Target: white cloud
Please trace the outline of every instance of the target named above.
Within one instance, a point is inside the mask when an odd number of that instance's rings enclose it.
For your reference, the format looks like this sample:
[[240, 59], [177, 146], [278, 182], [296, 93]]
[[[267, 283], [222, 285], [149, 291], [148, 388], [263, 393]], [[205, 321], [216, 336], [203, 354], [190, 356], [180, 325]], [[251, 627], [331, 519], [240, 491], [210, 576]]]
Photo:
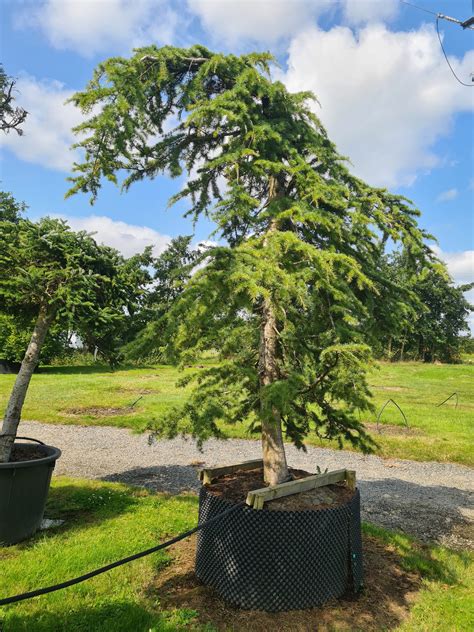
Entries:
[[[392, 187], [412, 184], [418, 174], [431, 169], [442, 161], [431, 149], [439, 137], [450, 133], [455, 113], [473, 109], [474, 105], [471, 92], [454, 81], [442, 55], [434, 28], [425, 26], [409, 32], [392, 32], [380, 24], [371, 24], [356, 33], [345, 27], [335, 27], [328, 31], [310, 28], [293, 39], [289, 48], [288, 70], [282, 77], [291, 91], [312, 90], [317, 96], [323, 108], [314, 107], [340, 151], [352, 160], [355, 173], [373, 184]], [[466, 53], [462, 60], [452, 57], [451, 61], [460, 76], [467, 76], [474, 65], [474, 50]]]
[[399, 0], [343, 0], [343, 12], [345, 20], [351, 24], [356, 25], [372, 22], [390, 20], [396, 16], [399, 8]]
[[62, 171], [70, 171], [75, 154], [69, 149], [74, 141], [71, 129], [81, 121], [82, 116], [79, 110], [72, 104], [64, 104], [71, 95], [73, 91], [66, 90], [63, 84], [57, 81], [41, 81], [26, 75], [19, 78], [16, 87], [19, 92], [17, 100], [29, 113], [22, 128], [25, 133], [21, 136], [12, 132], [7, 135], [2, 134], [0, 138], [0, 145], [7, 148], [22, 160]]
[[376, 21], [392, 19], [397, 11], [399, 0], [188, 0], [45, 0], [37, 3], [36, 8], [20, 9], [16, 17], [17, 27], [38, 27], [55, 48], [73, 50], [88, 58], [100, 52], [125, 52], [135, 47], [151, 43], [168, 44], [183, 39], [184, 27], [190, 17], [196, 17], [214, 41], [226, 42], [235, 45], [246, 39], [264, 45], [286, 40], [315, 22], [323, 14], [340, 14], [345, 22], [355, 25]]
[[287, 38], [304, 28], [335, 3], [330, 0], [188, 0], [188, 7], [200, 20], [203, 27], [214, 40], [235, 43], [242, 39], [247, 39], [264, 44], [274, 43], [283, 38]]
[[474, 282], [474, 250], [469, 250], [457, 252], [445, 252], [438, 246], [435, 245], [430, 247], [440, 259], [446, 263], [449, 272], [456, 284], [465, 284]]
[[436, 201], [439, 202], [445, 202], [453, 200], [457, 198], [459, 193], [457, 189], [458, 188], [452, 188], [442, 192], [437, 196]]
[[274, 44], [280, 40], [288, 39], [316, 22], [321, 15], [335, 14], [340, 11], [345, 22], [355, 25], [392, 19], [397, 13], [399, 6], [399, 0], [238, 0], [188, 0], [188, 9], [200, 19], [203, 27], [214, 40], [229, 42], [233, 44], [240, 43], [240, 40], [249, 40], [262, 44]]
[[165, 250], [171, 239], [168, 235], [164, 235], [149, 227], [130, 224], [122, 221], [114, 220], [109, 217], [92, 215], [84, 217], [74, 217], [61, 215], [61, 217], [66, 220], [71, 228], [76, 231], [85, 230], [85, 231], [95, 233], [94, 237], [98, 243], [102, 243], [117, 249], [126, 257], [142, 252], [146, 246], [153, 246], [153, 254], [156, 256]]
[[134, 47], [153, 43], [168, 44], [173, 40], [177, 26], [178, 15], [165, 0], [46, 0], [32, 12], [30, 6], [27, 12], [21, 12], [17, 17], [17, 26], [35, 26], [41, 29], [55, 48], [73, 50], [86, 57], [105, 51], [129, 51]]

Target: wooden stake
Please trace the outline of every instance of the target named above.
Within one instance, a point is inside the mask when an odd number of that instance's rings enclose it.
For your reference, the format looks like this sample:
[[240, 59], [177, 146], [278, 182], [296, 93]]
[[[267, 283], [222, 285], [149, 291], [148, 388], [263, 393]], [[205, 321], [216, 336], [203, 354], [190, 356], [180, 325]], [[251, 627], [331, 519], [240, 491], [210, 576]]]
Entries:
[[247, 494], [246, 504], [256, 509], [262, 509], [265, 502], [290, 495], [343, 481], [347, 481], [348, 488], [355, 490], [356, 480], [356, 476], [355, 471], [342, 469], [334, 471], [310, 476], [300, 479], [252, 491]]
[[199, 471], [199, 479], [202, 481], [203, 485], [212, 483], [210, 482], [216, 478], [225, 474], [228, 474], [238, 470], [249, 470], [263, 467], [263, 459], [257, 459], [231, 465], [219, 466], [212, 468], [206, 468]]

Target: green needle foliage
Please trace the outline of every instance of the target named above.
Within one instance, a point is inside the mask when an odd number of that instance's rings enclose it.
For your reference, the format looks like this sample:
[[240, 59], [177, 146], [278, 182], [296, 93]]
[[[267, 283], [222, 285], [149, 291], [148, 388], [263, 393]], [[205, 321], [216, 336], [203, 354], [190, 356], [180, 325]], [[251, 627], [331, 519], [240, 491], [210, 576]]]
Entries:
[[199, 45], [186, 49], [151, 46], [137, 50], [130, 59], [112, 58], [99, 65], [87, 89], [71, 98], [90, 117], [75, 130], [82, 136], [77, 146], [84, 150], [84, 163], [75, 165], [76, 175], [69, 193], [86, 192], [96, 199], [103, 177], [114, 182], [122, 175], [125, 190], [134, 182], [164, 174], [175, 178], [186, 174], [187, 180], [170, 202], [184, 201], [193, 220], [204, 214], [213, 220], [221, 244], [207, 252], [207, 263], [194, 276], [168, 314], [168, 352], [185, 363], [207, 350], [216, 349], [222, 362], [195, 375], [197, 387], [186, 404], [157, 422], [157, 432], [169, 435], [187, 431], [200, 440], [219, 433], [217, 421], [235, 422], [249, 420], [255, 430], [262, 430], [266, 481], [279, 482], [287, 476], [285, 457], [270, 461], [283, 447], [280, 427], [300, 447], [311, 428], [323, 437], [345, 439], [368, 451], [373, 443], [357, 419], [356, 411], [371, 408], [366, 378], [375, 310], [391, 316], [407, 311], [411, 294], [386, 277], [380, 264], [387, 243], [401, 242], [409, 259], [419, 265], [427, 252], [417, 221], [419, 212], [404, 198], [370, 186], [352, 175], [310, 107], [315, 98], [310, 92], [291, 94], [281, 82], [270, 79], [270, 54], [218, 55]]

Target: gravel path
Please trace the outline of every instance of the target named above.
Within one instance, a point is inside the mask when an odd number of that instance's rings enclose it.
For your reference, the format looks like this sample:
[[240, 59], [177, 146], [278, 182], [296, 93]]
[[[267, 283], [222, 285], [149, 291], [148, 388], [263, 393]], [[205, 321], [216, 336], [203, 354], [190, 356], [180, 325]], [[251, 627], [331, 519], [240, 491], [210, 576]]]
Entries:
[[[394, 459], [384, 460], [375, 456], [365, 456], [351, 452], [309, 447], [306, 454], [288, 445], [287, 454], [291, 466], [316, 472], [316, 467], [334, 469], [344, 468], [355, 469], [361, 493], [363, 519], [384, 527], [401, 530], [425, 541], [436, 541], [452, 548], [474, 548], [474, 469], [449, 463], [421, 462]], [[227, 464], [260, 457], [259, 442], [248, 440], [207, 441], [201, 453], [192, 441], [180, 439], [156, 442], [150, 446], [145, 435], [132, 434], [129, 430], [110, 427], [86, 427], [70, 425], [52, 425], [33, 422], [22, 422], [21, 435], [34, 437], [61, 448], [62, 453], [55, 470], [56, 474], [123, 482], [173, 494], [185, 491], [197, 491], [199, 487], [195, 466]]]

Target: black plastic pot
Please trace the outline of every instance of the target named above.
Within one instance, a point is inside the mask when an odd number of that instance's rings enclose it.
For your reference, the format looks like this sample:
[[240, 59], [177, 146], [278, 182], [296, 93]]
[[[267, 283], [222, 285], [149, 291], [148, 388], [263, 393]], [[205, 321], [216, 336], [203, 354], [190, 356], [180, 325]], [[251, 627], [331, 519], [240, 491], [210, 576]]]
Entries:
[[59, 449], [44, 444], [36, 445], [19, 442], [15, 445], [20, 445], [26, 449], [39, 450], [44, 453], [44, 457], [32, 460], [4, 463], [0, 463], [0, 545], [10, 545], [19, 542], [33, 535], [40, 526], [43, 516], [52, 474], [56, 461], [62, 453]]
[[[245, 505], [198, 533], [195, 573], [202, 582], [213, 587], [220, 596], [231, 604], [246, 609], [278, 611], [309, 608], [322, 605], [330, 599], [340, 597], [346, 592], [357, 592], [362, 585], [363, 573], [359, 490], [346, 504], [326, 509], [294, 511], [255, 510]], [[229, 508], [233, 504], [214, 495], [202, 486], [200, 494], [199, 523], [204, 522]]]

